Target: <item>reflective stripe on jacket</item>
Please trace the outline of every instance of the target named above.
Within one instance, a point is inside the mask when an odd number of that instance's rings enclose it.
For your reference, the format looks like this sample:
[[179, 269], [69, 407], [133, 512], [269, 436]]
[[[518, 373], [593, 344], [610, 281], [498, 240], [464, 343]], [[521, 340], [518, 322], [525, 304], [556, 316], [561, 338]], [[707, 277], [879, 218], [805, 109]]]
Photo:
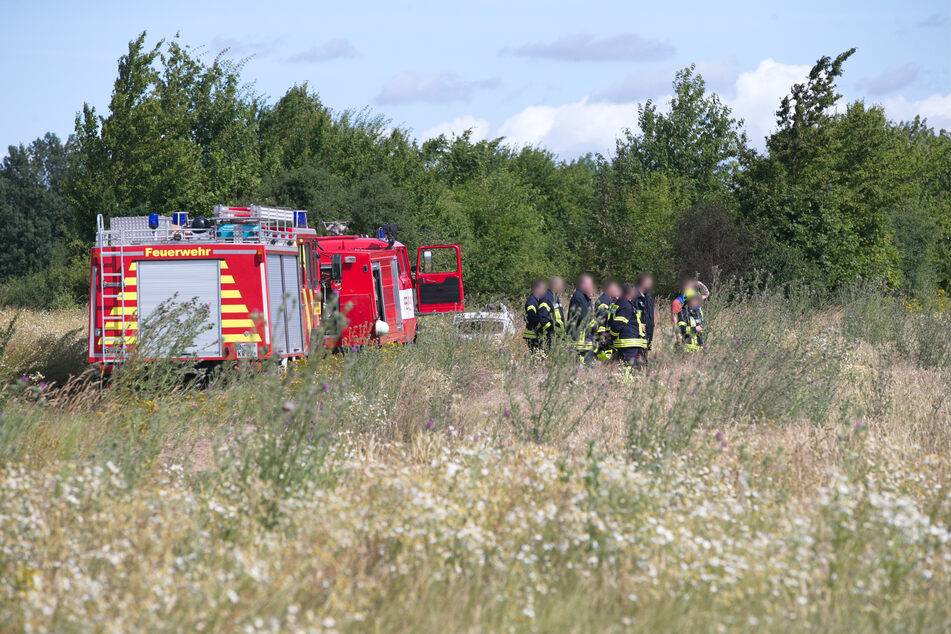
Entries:
[[525, 302], [524, 310], [525, 314], [526, 327], [522, 335], [526, 339], [536, 339], [540, 337], [543, 332], [543, 327], [540, 318], [540, 302], [533, 294], [529, 294]]
[[541, 304], [545, 306], [549, 311], [551, 332], [549, 334], [565, 334], [565, 322], [563, 309], [559, 299], [549, 290], [541, 300]]
[[643, 323], [640, 310], [631, 302], [624, 298], [618, 298], [611, 322], [611, 334], [614, 338], [613, 345], [614, 349], [629, 348], [646, 348], [648, 343], [645, 334], [645, 327]]
[[701, 308], [693, 309], [685, 306], [678, 315], [678, 327], [680, 328], [684, 343], [684, 349], [689, 352], [695, 352], [701, 350], [703, 346], [703, 333], [697, 331], [697, 327], [703, 325], [703, 316]]
[[592, 306], [591, 299], [581, 291], [576, 289], [570, 298], [568, 312], [568, 321], [569, 335], [574, 349], [581, 352], [593, 351], [594, 345], [593, 337], [597, 326], [596, 316]]
[[597, 333], [606, 333], [609, 329], [611, 306], [614, 302], [613, 298], [606, 294], [601, 294], [595, 302], [594, 306], [597, 322]]

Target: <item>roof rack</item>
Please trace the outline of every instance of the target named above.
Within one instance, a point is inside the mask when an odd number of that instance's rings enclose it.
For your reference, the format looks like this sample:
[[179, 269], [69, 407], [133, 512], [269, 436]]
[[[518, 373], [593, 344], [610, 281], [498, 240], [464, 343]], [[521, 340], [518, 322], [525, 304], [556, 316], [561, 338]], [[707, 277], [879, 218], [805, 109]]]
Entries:
[[293, 223], [299, 227], [306, 227], [307, 211], [276, 207], [270, 207], [255, 205], [248, 207], [230, 207], [222, 205], [214, 205], [214, 220], [219, 221], [229, 221], [240, 222], [257, 221], [263, 223]]
[[293, 245], [299, 231], [307, 228], [306, 211], [253, 205], [249, 207], [231, 207], [216, 204], [213, 217], [203, 227], [190, 222], [185, 214], [174, 214], [170, 217], [153, 214], [145, 216], [115, 217], [109, 220], [109, 229], [106, 228], [102, 214], [97, 216], [97, 246], [121, 246], [189, 242], [236, 244], [275, 244], [285, 241]]

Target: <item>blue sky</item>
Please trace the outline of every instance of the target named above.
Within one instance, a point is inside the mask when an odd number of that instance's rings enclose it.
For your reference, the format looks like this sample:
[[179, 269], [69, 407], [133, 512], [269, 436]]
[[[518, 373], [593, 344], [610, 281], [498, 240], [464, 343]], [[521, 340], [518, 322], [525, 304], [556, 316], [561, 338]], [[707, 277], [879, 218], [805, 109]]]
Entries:
[[855, 47], [859, 50], [847, 63], [839, 89], [847, 98], [882, 104], [894, 120], [924, 114], [934, 126], [951, 128], [951, 8], [947, 0], [771, 3], [767, 2], [576, 2], [521, 0], [475, 2], [245, 2], [129, 2], [0, 0], [0, 28], [5, 50], [0, 68], [0, 147], [31, 140], [49, 130], [66, 137], [84, 100], [104, 111], [112, 89], [117, 60], [137, 33], [148, 30], [150, 42], [179, 33], [183, 42], [207, 47], [209, 57], [226, 46], [236, 58], [250, 57], [243, 76], [273, 103], [293, 84], [307, 82], [332, 109], [368, 107], [422, 137], [474, 127], [476, 137], [506, 136], [512, 144], [538, 143], [568, 158], [588, 152], [609, 152], [622, 128], [636, 125], [636, 103], [649, 98], [664, 102], [675, 70], [694, 61], [711, 86], [746, 121], [751, 140], [761, 146], [780, 99], [819, 57]]

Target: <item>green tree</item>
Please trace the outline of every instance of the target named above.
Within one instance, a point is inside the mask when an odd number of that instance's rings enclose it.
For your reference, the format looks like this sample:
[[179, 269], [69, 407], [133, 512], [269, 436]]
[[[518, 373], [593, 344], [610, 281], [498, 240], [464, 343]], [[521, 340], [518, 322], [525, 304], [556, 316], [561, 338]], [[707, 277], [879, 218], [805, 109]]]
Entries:
[[[524, 290], [532, 278], [559, 272], [547, 256], [548, 239], [544, 233], [541, 215], [536, 207], [537, 197], [532, 188], [520, 182], [507, 170], [497, 170], [485, 178], [475, 179], [444, 192], [437, 204], [439, 216], [464, 215], [468, 227], [466, 232], [447, 236], [452, 241], [459, 241], [465, 250], [464, 271], [467, 287], [472, 293], [491, 294], [514, 294]], [[438, 231], [426, 236], [439, 237]]]
[[551, 272], [575, 278], [580, 273], [588, 270], [591, 255], [600, 251], [596, 238], [597, 223], [591, 211], [594, 192], [594, 180], [596, 165], [590, 155], [568, 163], [559, 162], [551, 152], [538, 148], [526, 147], [511, 158], [511, 170], [520, 181], [532, 187], [536, 193], [535, 204], [541, 215], [542, 229], [550, 243], [548, 255], [551, 262]]
[[776, 114], [778, 130], [767, 139], [767, 147], [771, 156], [783, 159], [786, 163], [799, 167], [809, 160], [816, 141], [815, 134], [824, 135], [827, 130], [826, 124], [833, 119], [832, 109], [842, 96], [837, 91], [835, 80], [842, 75], [844, 62], [856, 52], [854, 47], [832, 59], [827, 56], [820, 58], [811, 70], [805, 83], [793, 84], [789, 95], [783, 98]]
[[265, 172], [268, 177], [276, 177], [284, 170], [308, 166], [324, 168], [347, 185], [364, 180], [375, 174], [384, 173], [398, 186], [410, 185], [419, 174], [421, 166], [416, 145], [404, 130], [390, 126], [387, 118], [364, 111], [344, 111], [338, 114], [323, 105], [319, 97], [305, 85], [292, 87], [274, 106], [265, 108], [261, 116], [260, 143]]
[[600, 249], [591, 254], [591, 268], [605, 275], [630, 282], [639, 271], [649, 271], [656, 277], [661, 290], [675, 290], [676, 280], [671, 237], [679, 217], [684, 213], [690, 203], [689, 185], [681, 178], [665, 172], [646, 173], [632, 186], [607, 163], [601, 163], [598, 175], [598, 198], [595, 204]]
[[77, 214], [77, 221], [88, 237], [94, 229], [93, 218], [99, 213], [109, 216], [149, 211], [165, 213], [184, 210], [192, 215], [207, 215], [216, 202], [248, 202], [256, 190], [259, 174], [256, 132], [259, 102], [240, 81], [240, 67], [218, 55], [209, 65], [200, 61], [189, 47], [180, 45], [177, 40], [163, 41], [147, 50], [144, 32], [129, 44], [128, 53], [120, 58], [108, 116], [101, 117], [87, 104], [76, 121], [76, 150], [66, 192]]
[[67, 151], [54, 134], [48, 134], [27, 146], [9, 146], [7, 155], [0, 164], [0, 223], [4, 228], [0, 251], [0, 280], [42, 269], [50, 265], [55, 244], [70, 234], [70, 212], [60, 187], [67, 170]]
[[628, 281], [640, 270], [654, 273], [662, 290], [675, 290], [677, 265], [672, 242], [683, 212], [700, 201], [718, 201], [732, 206], [730, 191], [739, 156], [745, 151], [746, 140], [741, 121], [736, 119], [716, 94], [707, 94], [704, 78], [691, 66], [678, 72], [673, 83], [673, 94], [668, 112], [661, 112], [652, 100], [638, 108], [638, 130], [625, 130], [624, 138], [618, 140], [614, 157], [599, 160], [592, 209], [596, 220], [593, 243], [598, 247], [589, 254], [594, 269]]
[[716, 94], [707, 94], [705, 82], [700, 74], [695, 72], [695, 64], [677, 72], [673, 85], [673, 92], [668, 113], [660, 112], [652, 99], [638, 107], [638, 131], [626, 130], [623, 139], [618, 140], [612, 167], [631, 183], [649, 173], [660, 172], [684, 179], [689, 183], [691, 202], [724, 192], [729, 184], [739, 156], [746, 145], [746, 137], [742, 129], [743, 121], [733, 118], [730, 108], [724, 104]]
[[306, 84], [291, 87], [275, 104], [267, 105], [241, 82], [242, 65], [183, 46], [176, 38], [148, 46], [143, 32], [120, 59], [108, 111], [103, 117], [85, 104], [67, 145], [50, 134], [28, 146], [12, 147], [0, 166], [0, 218], [7, 229], [0, 260], [3, 298], [49, 305], [73, 297], [87, 274], [86, 250], [96, 215], [183, 211], [207, 215], [213, 204], [262, 202], [311, 210], [313, 220], [348, 220], [355, 232], [371, 233], [383, 223], [396, 223], [406, 245], [459, 242], [463, 246], [467, 289], [478, 294], [522, 293], [531, 277], [560, 274], [571, 277], [582, 271], [628, 279], [641, 269], [655, 273], [662, 291], [673, 290], [679, 274], [718, 265], [735, 274], [753, 266], [834, 289], [858, 276], [882, 278], [910, 293], [929, 294], [938, 286], [951, 291], [951, 137], [920, 120], [899, 124], [888, 121], [880, 108], [855, 102], [837, 112], [836, 82], [853, 50], [817, 62], [805, 82], [794, 85], [777, 110], [777, 128], [762, 154], [748, 148], [742, 126], [692, 66], [677, 72], [668, 110], [649, 102], [637, 110], [637, 128], [625, 131], [612, 156], [563, 161], [541, 147], [509, 148], [501, 138], [474, 141], [472, 131], [417, 143], [408, 132], [369, 110], [332, 112]]
[[901, 269], [906, 290], [919, 295], [930, 295], [937, 287], [951, 292], [951, 137], [947, 131], [937, 133], [917, 116], [913, 121], [894, 126], [894, 131], [905, 155], [913, 185], [911, 192], [901, 206], [892, 211], [891, 220], [895, 243], [901, 255]]
[[402, 130], [387, 128], [388, 120], [370, 114], [346, 112], [336, 115], [321, 103], [318, 95], [309, 91], [306, 85], [293, 87], [272, 107], [264, 109], [260, 129], [262, 160], [265, 170], [261, 192], [265, 201], [280, 205], [308, 209], [314, 220], [345, 220], [357, 233], [373, 233], [383, 223], [395, 223], [399, 228], [399, 239], [411, 245], [417, 244], [414, 184], [422, 179], [422, 167], [415, 144]]
[[699, 203], [679, 217], [671, 238], [675, 271], [677, 279], [698, 274], [702, 279], [712, 275], [715, 268], [722, 276], [740, 276], [748, 271], [750, 250], [752, 236], [745, 226], [739, 222], [733, 210], [723, 205], [715, 203]]
[[501, 137], [489, 140], [472, 141], [472, 129], [448, 139], [443, 135], [423, 142], [420, 152], [423, 161], [429, 173], [438, 181], [451, 186], [467, 182], [472, 179], [485, 177], [497, 170], [507, 168], [512, 156], [512, 152], [501, 143], [505, 140]]
[[777, 114], [778, 130], [767, 140], [768, 156], [749, 153], [737, 185], [744, 217], [754, 225], [762, 237], [759, 262], [782, 272], [783, 277], [796, 277], [831, 288], [860, 277], [883, 278], [895, 285], [901, 284], [900, 255], [894, 243], [890, 217], [891, 210], [901, 208], [913, 193], [914, 181], [905, 150], [880, 107], [868, 107], [859, 101], [848, 105], [843, 114], [831, 110], [839, 97], [835, 90], [834, 79], [841, 75], [843, 62], [853, 53], [850, 49], [833, 60], [824, 56], [813, 68], [806, 83], [794, 86], [790, 96], [785, 97]]

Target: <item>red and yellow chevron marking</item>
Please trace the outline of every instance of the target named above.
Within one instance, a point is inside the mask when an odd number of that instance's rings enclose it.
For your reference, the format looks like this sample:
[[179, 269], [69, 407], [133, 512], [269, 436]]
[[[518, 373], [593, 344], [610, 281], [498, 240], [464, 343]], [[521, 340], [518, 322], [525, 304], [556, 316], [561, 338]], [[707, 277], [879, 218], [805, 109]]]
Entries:
[[262, 341], [242, 297], [240, 290], [233, 277], [229, 272], [226, 260], [221, 260], [220, 286], [221, 290], [221, 317], [222, 339], [223, 343], [258, 343]]
[[98, 345], [113, 345], [123, 340], [127, 344], [134, 344], [136, 340], [135, 333], [137, 329], [137, 278], [136, 274], [137, 266], [136, 261], [131, 261], [123, 272], [123, 287], [118, 297], [111, 297], [103, 299], [102, 309], [105, 315], [103, 336], [96, 341]]

